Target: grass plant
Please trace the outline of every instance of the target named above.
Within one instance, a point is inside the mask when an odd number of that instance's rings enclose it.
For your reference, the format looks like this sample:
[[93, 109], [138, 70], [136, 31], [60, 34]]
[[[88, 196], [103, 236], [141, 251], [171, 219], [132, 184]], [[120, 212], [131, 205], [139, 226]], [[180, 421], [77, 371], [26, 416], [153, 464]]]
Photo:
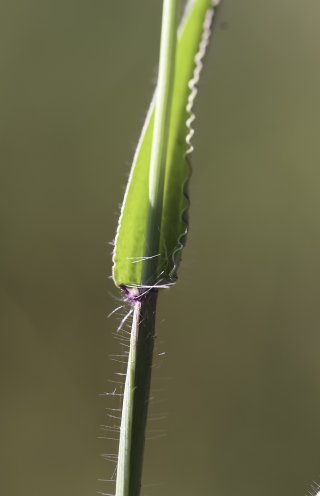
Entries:
[[157, 297], [159, 289], [166, 288], [175, 283], [182, 250], [185, 243], [188, 227], [188, 183], [191, 172], [188, 156], [192, 150], [191, 140], [193, 133], [192, 125], [194, 118], [192, 111], [203, 60], [209, 40], [215, 4], [212, 0], [188, 0], [182, 19], [178, 27], [178, 18], [180, 10], [180, 0], [163, 0], [163, 9], [158, 77], [156, 89], [142, 132], [135, 155], [125, 194], [116, 235], [113, 259], [113, 277], [116, 285], [122, 289], [124, 297], [131, 307], [132, 323], [129, 354], [122, 409], [116, 485], [116, 496], [139, 496], [140, 492], [153, 351]]

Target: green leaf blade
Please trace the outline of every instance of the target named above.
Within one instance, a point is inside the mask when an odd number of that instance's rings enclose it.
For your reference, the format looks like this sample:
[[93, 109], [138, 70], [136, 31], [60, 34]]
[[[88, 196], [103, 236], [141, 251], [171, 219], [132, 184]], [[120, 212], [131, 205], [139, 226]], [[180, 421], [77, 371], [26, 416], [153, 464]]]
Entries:
[[[160, 233], [159, 252], [155, 254], [157, 259], [157, 266], [152, 283], [156, 285], [172, 284], [177, 279], [177, 271], [188, 228], [188, 214], [189, 202], [187, 188], [191, 173], [191, 169], [187, 156], [190, 146], [188, 142], [193, 132], [187, 124], [196, 92], [195, 87], [198, 81], [202, 65], [202, 60], [208, 40], [212, 15], [212, 0], [193, 0], [188, 3], [179, 31], [179, 37], [176, 54], [176, 64], [170, 121], [168, 150], [167, 154]], [[150, 206], [148, 192], [150, 162], [153, 134], [155, 106], [153, 98], [142, 132], [135, 155], [123, 203], [116, 236], [113, 260], [113, 278], [117, 286], [141, 286], [145, 260], [146, 231]]]

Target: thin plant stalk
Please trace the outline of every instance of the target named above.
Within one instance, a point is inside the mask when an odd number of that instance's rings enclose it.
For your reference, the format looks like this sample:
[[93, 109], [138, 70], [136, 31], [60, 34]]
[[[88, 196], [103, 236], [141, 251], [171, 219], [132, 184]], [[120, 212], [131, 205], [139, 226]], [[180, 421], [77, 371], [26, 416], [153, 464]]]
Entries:
[[134, 304], [134, 310], [130, 341], [130, 348], [124, 393], [120, 434], [116, 488], [116, 496], [138, 496], [140, 493], [144, 446], [151, 376], [154, 341], [157, 291], [151, 290], [141, 297]]
[[[154, 340], [157, 291], [154, 287], [148, 290], [128, 290], [128, 298], [133, 306], [133, 317], [130, 341], [130, 347], [124, 393], [121, 423], [116, 486], [116, 496], [139, 496], [140, 492], [145, 436], [149, 397]], [[156, 108], [149, 177], [149, 210], [145, 251], [145, 263], [142, 281], [142, 286], [154, 285], [157, 278], [157, 260], [156, 256], [159, 250], [161, 219], [165, 173], [164, 175], [167, 152], [171, 101], [173, 89], [177, 32], [177, 25], [180, 0], [164, 0], [163, 8], [159, 70], [156, 94]]]
[[163, 7], [160, 53], [158, 79], [156, 93], [155, 116], [152, 145], [151, 154], [149, 178], [149, 207], [145, 251], [145, 261], [142, 284], [147, 285], [154, 284], [157, 277], [157, 257], [159, 250], [163, 196], [169, 132], [171, 103], [173, 91], [177, 37], [177, 31], [179, 8], [180, 0], [164, 0]]

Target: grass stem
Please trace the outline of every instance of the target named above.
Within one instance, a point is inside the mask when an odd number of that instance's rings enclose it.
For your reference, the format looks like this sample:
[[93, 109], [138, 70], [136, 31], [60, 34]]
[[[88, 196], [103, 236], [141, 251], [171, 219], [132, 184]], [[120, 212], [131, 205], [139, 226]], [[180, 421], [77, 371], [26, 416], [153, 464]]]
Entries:
[[177, 29], [180, 0], [164, 0], [163, 5], [162, 24], [158, 78], [156, 90], [155, 115], [149, 177], [149, 210], [145, 251], [145, 256], [147, 259], [145, 265], [142, 284], [146, 285], [150, 285], [154, 284], [158, 277], [157, 270], [157, 256], [159, 252], [161, 222], [166, 162], [169, 131], [171, 103], [173, 91], [177, 36]]
[[134, 310], [130, 342], [130, 347], [124, 394], [120, 434], [120, 441], [118, 459], [118, 464], [115, 496], [139, 496], [140, 492], [146, 424], [147, 419], [154, 340], [157, 291], [153, 290], [142, 296], [134, 304]]
[[[116, 496], [139, 496], [140, 492], [145, 436], [149, 397], [154, 340], [155, 320], [157, 292], [154, 288], [142, 294], [135, 296], [133, 303], [133, 317], [130, 341], [130, 347], [124, 394], [120, 433], [120, 439], [116, 487]], [[156, 93], [155, 116], [149, 174], [149, 207], [145, 248], [145, 258], [142, 279], [142, 285], [154, 285], [158, 279], [157, 268], [160, 239], [160, 234], [166, 162], [169, 132], [171, 103], [173, 90], [179, 7], [180, 0], [163, 0], [163, 7], [159, 69]]]

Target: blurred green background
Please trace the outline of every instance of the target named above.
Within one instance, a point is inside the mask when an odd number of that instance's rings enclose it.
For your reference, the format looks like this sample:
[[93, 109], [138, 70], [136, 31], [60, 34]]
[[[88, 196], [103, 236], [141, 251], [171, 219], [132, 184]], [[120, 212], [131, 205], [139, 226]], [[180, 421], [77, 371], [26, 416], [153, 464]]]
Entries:
[[[319, 228], [320, 206], [320, 63], [320, 3], [315, 0], [224, 0], [217, 16], [214, 36], [201, 83], [197, 109], [190, 235], [176, 288], [161, 294], [158, 321], [157, 354], [155, 363], [150, 437], [163, 432], [167, 435], [147, 442], [143, 496], [203, 495], [210, 496], [305, 496], [313, 480], [320, 482], [320, 381]], [[111, 279], [111, 245], [130, 163], [154, 86], [160, 27], [161, 1], [1, 0], [0, 7], [1, 268], [0, 400], [0, 493], [9, 496], [89, 496], [100, 490], [113, 493], [113, 486], [96, 480], [111, 477], [114, 466], [100, 457], [100, 453], [115, 453], [116, 442], [100, 439], [99, 425], [111, 423], [104, 408], [113, 407], [112, 399], [98, 395], [115, 387], [109, 382], [121, 368], [107, 357], [121, 350], [113, 335], [122, 313], [107, 319], [107, 314], [120, 304]]]

